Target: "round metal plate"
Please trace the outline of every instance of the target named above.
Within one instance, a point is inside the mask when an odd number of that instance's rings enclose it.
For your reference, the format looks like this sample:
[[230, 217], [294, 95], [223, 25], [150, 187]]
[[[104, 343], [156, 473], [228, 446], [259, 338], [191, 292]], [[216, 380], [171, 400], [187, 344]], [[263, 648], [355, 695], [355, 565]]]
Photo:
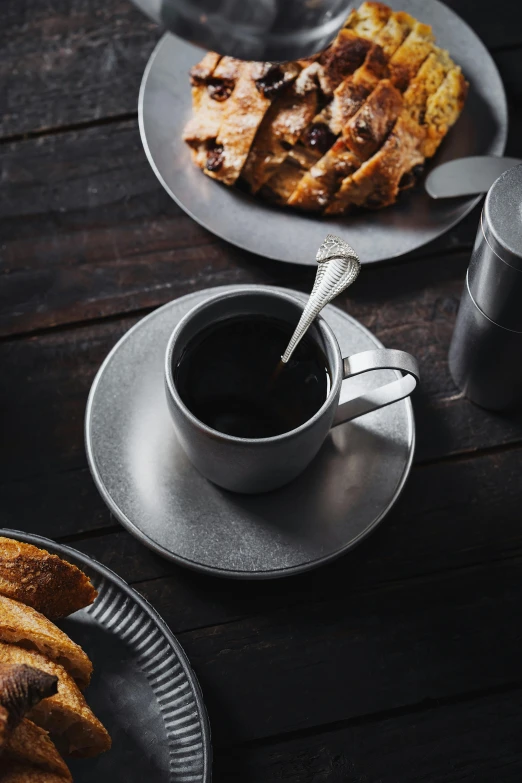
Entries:
[[[115, 517], [144, 543], [169, 559], [201, 571], [239, 578], [263, 578], [283, 576], [313, 568], [346, 552], [373, 529], [396, 501], [410, 470], [414, 447], [414, 422], [411, 402], [407, 399], [332, 430], [318, 456], [302, 475], [284, 488], [264, 495], [238, 495], [219, 488], [202, 477], [187, 459], [176, 437], [167, 407], [163, 378], [164, 356], [169, 336], [180, 319], [194, 306], [218, 291], [240, 290], [241, 286], [229, 286], [190, 294], [161, 307], [138, 323], [120, 340], [101, 367], [91, 390], [86, 415], [86, 445], [90, 468], [99, 490]], [[381, 346], [380, 342], [355, 320], [329, 304], [322, 313], [336, 335], [344, 356]], [[361, 392], [400, 376], [395, 371], [382, 371], [349, 379], [353, 389]], [[306, 296], [290, 291], [305, 303]]]
[[88, 574], [99, 593], [93, 605], [59, 623], [74, 641], [82, 646], [93, 662], [94, 672], [86, 696], [90, 706], [111, 734], [113, 745], [110, 751], [94, 759], [67, 760], [76, 783], [91, 783], [95, 781], [124, 780], [128, 783], [140, 783], [148, 779], [173, 783], [211, 783], [211, 749], [209, 724], [199, 685], [183, 650], [166, 625], [149, 604], [113, 572], [82, 553], [42, 537], [4, 529], [0, 534], [41, 547], [76, 565]]
[[[144, 74], [139, 97], [139, 122], [142, 141], [151, 166], [168, 193], [195, 220], [211, 232], [239, 247], [272, 259], [294, 263], [315, 264], [315, 252], [327, 233], [339, 234], [354, 247], [363, 263], [375, 262], [404, 254], [436, 238], [461, 220], [481, 197], [433, 201], [421, 187], [401, 194], [398, 204], [384, 210], [337, 218], [319, 218], [273, 206], [206, 177], [193, 163], [187, 146], [182, 140], [182, 132], [191, 112], [191, 93], [188, 75], [189, 68], [202, 57], [202, 51], [170, 35], [162, 38], [151, 57]], [[432, 26], [439, 45], [447, 49], [461, 67], [471, 86], [463, 113], [435, 156], [433, 165], [468, 155], [501, 155], [505, 147], [508, 123], [507, 105], [503, 86], [495, 64], [488, 51], [470, 27], [451, 10], [436, 0], [389, 0], [391, 6], [408, 12]]]

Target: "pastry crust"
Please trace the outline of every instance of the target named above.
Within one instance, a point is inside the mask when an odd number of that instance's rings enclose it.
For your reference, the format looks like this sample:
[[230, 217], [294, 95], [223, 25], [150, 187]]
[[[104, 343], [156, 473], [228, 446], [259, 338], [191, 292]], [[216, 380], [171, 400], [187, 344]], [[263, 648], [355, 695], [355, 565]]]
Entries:
[[11, 761], [29, 765], [58, 776], [63, 780], [72, 783], [72, 776], [67, 766], [61, 757], [46, 731], [27, 719], [23, 719], [10, 735], [9, 740], [2, 756], [2, 763]]
[[64, 617], [90, 604], [95, 600], [97, 593], [88, 577], [78, 568], [57, 556], [35, 546], [0, 536], [0, 594], [18, 601], [32, 607], [46, 616], [55, 619]]
[[9, 644], [14, 644], [27, 649], [35, 649], [52, 660], [64, 666], [81, 688], [88, 685], [92, 671], [92, 664], [85, 652], [64, 633], [45, 617], [34, 609], [4, 596], [0, 596], [0, 641]]
[[379, 149], [394, 124], [402, 109], [403, 103], [402, 96], [389, 80], [385, 79], [379, 82], [362, 106], [343, 128], [343, 137], [348, 148], [362, 160], [366, 160]]
[[344, 180], [340, 189], [326, 211], [327, 214], [338, 214], [344, 212], [347, 206], [351, 205], [373, 209], [384, 207], [394, 203], [398, 194], [401, 178], [414, 167], [423, 163], [424, 159], [421, 149], [426, 133], [407, 113], [403, 113], [397, 121], [390, 135], [380, 150], [360, 167], [352, 176]]
[[190, 74], [192, 89], [193, 115], [185, 127], [183, 137], [191, 149], [194, 162], [201, 168], [205, 168], [209, 147], [213, 145], [219, 132], [225, 102], [236, 83], [242, 64], [239, 60], [229, 57], [222, 57], [209, 51], [202, 61], [191, 69]]
[[34, 667], [28, 665], [24, 662], [12, 661], [0, 661], [0, 703], [1, 713], [0, 750], [8, 739], [9, 731], [14, 729], [26, 714], [43, 699], [53, 695], [57, 692], [57, 678], [53, 675]]
[[[379, 208], [393, 204], [401, 190], [414, 185], [426, 158], [432, 155], [461, 112], [468, 87], [463, 75], [446, 51], [435, 46], [432, 28], [404, 12], [394, 11], [380, 2], [365, 2], [356, 10], [351, 11], [344, 26], [330, 46], [319, 55], [282, 66], [258, 63], [235, 64], [239, 74], [230, 79], [219, 109], [208, 108], [209, 97], [199, 91], [199, 82], [204, 81], [207, 91], [228, 59], [210, 55], [192, 72], [194, 113], [200, 118], [190, 122], [184, 135], [192, 150], [195, 162], [209, 175], [229, 185], [241, 179], [251, 192], [281, 205], [328, 214], [346, 213], [354, 207]], [[261, 89], [260, 72], [276, 75], [277, 93]]]
[[394, 85], [403, 92], [405, 90], [423, 62], [433, 50], [433, 35], [431, 27], [422, 23], [416, 22], [411, 31], [399, 48], [394, 53], [390, 60], [390, 69], [391, 79]]
[[271, 176], [286, 158], [291, 148], [295, 145], [302, 133], [312, 120], [317, 111], [317, 89], [313, 88], [301, 95], [293, 86], [271, 105], [262, 122], [242, 172], [242, 176], [250, 186], [252, 193], [256, 193]]
[[427, 157], [434, 155], [438, 147], [450, 128], [457, 120], [462, 110], [467, 95], [468, 85], [459, 67], [454, 67], [447, 74], [435, 93], [427, 98], [424, 121], [428, 132], [423, 147], [423, 154]]
[[13, 645], [0, 643], [0, 664], [10, 663], [18, 665], [25, 664], [49, 675], [57, 681], [57, 692], [34, 706], [28, 714], [35, 723], [50, 732], [63, 754], [79, 757], [91, 757], [106, 751], [111, 747], [111, 740], [107, 731], [89, 708], [83, 695], [72, 678], [62, 666], [48, 659], [39, 653], [23, 649]]
[[359, 8], [352, 10], [346, 22], [345, 27], [350, 29], [358, 35], [373, 41], [377, 35], [387, 22], [392, 13], [391, 9], [383, 3], [377, 2], [363, 2]]
[[362, 65], [373, 42], [359, 36], [347, 28], [341, 30], [333, 43], [322, 54], [318, 60], [322, 68], [319, 74], [319, 83], [325, 95], [331, 95], [337, 86], [347, 77]]
[[378, 85], [379, 80], [388, 78], [389, 74], [388, 61], [383, 49], [377, 44], [373, 44], [368, 52], [364, 62], [354, 73], [352, 77], [344, 80], [334, 91], [333, 100], [329, 106], [328, 117], [328, 124], [334, 134], [341, 134], [345, 125], [357, 113], [373, 90]]
[[204, 168], [206, 174], [228, 185], [234, 184], [238, 178], [244, 165], [256, 133], [267, 110], [275, 96], [296, 78], [301, 69], [297, 64], [290, 63], [279, 65], [273, 65], [269, 63], [242, 63], [239, 69], [239, 74], [230, 96], [223, 101], [224, 106], [219, 129]]
[[414, 78], [410, 83], [404, 95], [404, 103], [413, 119], [420, 123], [424, 123], [428, 98], [435, 93], [449, 71], [453, 67], [453, 63], [447, 51], [434, 47], [432, 52], [424, 62]]
[[416, 20], [408, 14], [404, 12], [393, 12], [390, 16], [387, 22], [375, 37], [375, 42], [381, 46], [388, 57], [392, 56], [412, 30]]
[[321, 211], [329, 202], [343, 180], [353, 173], [360, 166], [360, 161], [346, 145], [343, 138], [337, 140], [333, 146], [299, 181], [295, 189], [288, 198], [287, 203], [301, 209], [313, 211]]

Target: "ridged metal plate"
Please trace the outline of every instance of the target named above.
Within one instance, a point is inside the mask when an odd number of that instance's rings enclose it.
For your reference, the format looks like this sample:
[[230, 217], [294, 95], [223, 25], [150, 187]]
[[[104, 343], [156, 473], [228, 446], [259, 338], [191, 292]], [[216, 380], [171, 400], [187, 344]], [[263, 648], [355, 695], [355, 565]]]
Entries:
[[94, 759], [68, 760], [75, 783], [105, 783], [112, 780], [128, 783], [209, 783], [211, 779], [211, 749], [209, 724], [199, 685], [183, 650], [164, 622], [149, 604], [113, 572], [80, 552], [42, 537], [4, 529], [0, 534], [43, 548], [80, 567], [91, 579], [99, 594], [93, 605], [60, 622], [60, 626], [76, 642], [82, 646], [93, 662], [94, 671], [91, 683], [85, 694], [89, 704], [111, 734], [113, 745], [110, 751]]
[[[165, 189], [187, 214], [216, 235], [243, 249], [273, 259], [293, 263], [314, 265], [316, 251], [327, 233], [339, 235], [353, 247], [364, 264], [392, 258], [413, 250], [436, 238], [460, 221], [479, 201], [480, 197], [433, 201], [421, 187], [402, 193], [396, 205], [382, 210], [355, 212], [346, 216], [320, 217], [274, 206], [234, 188], [229, 188], [206, 176], [193, 164], [188, 146], [182, 141], [183, 129], [191, 113], [191, 92], [188, 74], [189, 68], [202, 58], [202, 50], [170, 35], [164, 35], [152, 54], [143, 77], [139, 100], [139, 120], [142, 142], [152, 168]], [[501, 155], [505, 147], [508, 125], [507, 103], [501, 79], [493, 58], [472, 29], [452, 10], [437, 0], [385, 0], [393, 9], [409, 12], [422, 22], [432, 26], [439, 46], [447, 49], [470, 83], [470, 91], [462, 114], [427, 167], [469, 155]]]

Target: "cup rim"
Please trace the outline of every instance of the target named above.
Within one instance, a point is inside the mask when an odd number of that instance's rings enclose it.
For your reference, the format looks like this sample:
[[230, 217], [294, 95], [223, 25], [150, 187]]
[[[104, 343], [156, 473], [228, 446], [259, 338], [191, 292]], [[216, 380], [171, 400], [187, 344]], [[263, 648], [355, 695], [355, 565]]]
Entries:
[[265, 286], [246, 286], [233, 291], [218, 293], [196, 305], [182, 317], [171, 334], [168, 341], [165, 356], [164, 374], [168, 394], [190, 423], [214, 439], [219, 438], [229, 443], [242, 444], [271, 444], [296, 437], [307, 429], [323, 416], [325, 412], [331, 405], [340, 388], [342, 381], [341, 369], [342, 365], [342, 357], [338, 342], [332, 329], [320, 314], [313, 321], [333, 348], [335, 356], [335, 366], [331, 368], [332, 375], [330, 390], [324, 402], [314, 415], [298, 427], [278, 435], [262, 438], [245, 438], [229, 435], [213, 428], [203, 422], [193, 414], [180, 397], [174, 382], [172, 363], [172, 357], [176, 340], [189, 321], [197, 314], [216, 301], [255, 293], [270, 297], [280, 298], [302, 307], [304, 302], [285, 291], [278, 291]]

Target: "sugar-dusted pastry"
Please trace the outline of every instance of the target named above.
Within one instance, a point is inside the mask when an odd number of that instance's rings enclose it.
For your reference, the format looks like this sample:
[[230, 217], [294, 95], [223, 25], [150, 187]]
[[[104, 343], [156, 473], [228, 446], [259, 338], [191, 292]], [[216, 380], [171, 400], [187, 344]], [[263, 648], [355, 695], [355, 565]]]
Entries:
[[350, 29], [358, 35], [373, 41], [377, 35], [387, 23], [392, 13], [391, 9], [383, 3], [377, 2], [363, 2], [358, 9], [353, 9], [347, 19], [345, 26]]
[[291, 148], [295, 145], [302, 133], [310, 123], [317, 110], [317, 84], [305, 82], [303, 87], [296, 83], [270, 106], [257, 133], [255, 146], [250, 151], [242, 171], [242, 177], [250, 186], [252, 193], [256, 193], [272, 175], [286, 158]]
[[305, 210], [320, 211], [329, 202], [343, 180], [355, 172], [361, 163], [360, 159], [348, 148], [344, 139], [339, 138], [323, 157], [318, 160], [306, 174], [302, 176], [294, 190], [287, 199], [288, 204]]
[[330, 130], [337, 135], [341, 134], [349, 121], [361, 108], [370, 94], [378, 86], [380, 79], [387, 79], [389, 75], [388, 59], [384, 53], [382, 47], [374, 43], [368, 52], [364, 62], [354, 73], [351, 78], [347, 78], [335, 89], [332, 101], [327, 106], [324, 111], [327, 117]]
[[[355, 207], [376, 209], [393, 204], [401, 191], [414, 185], [426, 158], [432, 156], [462, 110], [467, 92], [466, 80], [447, 52], [436, 46], [432, 29], [412, 16], [377, 2], [363, 2], [359, 8], [351, 11], [343, 28], [325, 51], [306, 60], [278, 65], [267, 63], [242, 63], [210, 53], [190, 72], [193, 86], [193, 114], [183, 136], [191, 148], [194, 161], [208, 175], [230, 186], [240, 180], [252, 193], [282, 206], [326, 214], [345, 214]], [[228, 70], [228, 78], [220, 77], [220, 69]], [[218, 108], [212, 92], [217, 89]]]
[[46, 616], [53, 619], [64, 617], [92, 603], [96, 597], [97, 593], [89, 579], [80, 569], [59, 557], [35, 546], [8, 538], [0, 537], [0, 594], [18, 601], [32, 607]]
[[378, 150], [387, 137], [402, 109], [403, 101], [401, 94], [388, 79], [383, 79], [378, 84], [354, 116], [350, 118], [343, 128], [343, 137], [348, 148], [362, 160], [366, 160]]
[[379, 151], [363, 164], [353, 175], [346, 179], [326, 210], [327, 214], [341, 214], [349, 205], [374, 209], [390, 205], [395, 202], [400, 188], [400, 182], [404, 175], [423, 163], [424, 159], [421, 149], [424, 137], [423, 129], [405, 112], [397, 121], [391, 133]]

